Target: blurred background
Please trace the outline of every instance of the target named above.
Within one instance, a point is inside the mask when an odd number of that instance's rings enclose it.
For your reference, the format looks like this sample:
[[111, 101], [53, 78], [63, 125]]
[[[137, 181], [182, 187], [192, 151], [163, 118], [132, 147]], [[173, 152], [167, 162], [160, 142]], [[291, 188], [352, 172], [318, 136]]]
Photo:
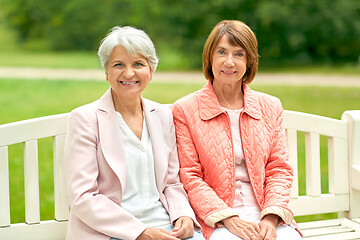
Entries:
[[[97, 68], [101, 65], [97, 62], [96, 52], [100, 41], [111, 27], [118, 25], [131, 25], [145, 30], [155, 43], [161, 62], [158, 70], [201, 70], [201, 50], [208, 35], [217, 22], [224, 19], [237, 19], [243, 21], [251, 27], [256, 34], [259, 42], [260, 70], [267, 71], [282, 71], [288, 69], [306, 68], [332, 70], [336, 67], [352, 72], [359, 72], [360, 64], [360, 0], [214, 0], [65, 0], [59, 1], [37, 0], [0, 0], [0, 46], [1, 56], [0, 65], [20, 66], [36, 66]], [[88, 58], [82, 62], [66, 61], [62, 63], [47, 55], [47, 63], [41, 63], [41, 57], [50, 52], [58, 53], [58, 59], [65, 59], [69, 55], [80, 60], [82, 55]], [[25, 61], [19, 57], [18, 52], [23, 55], [36, 52], [39, 57], [32, 55], [33, 61]]]
[[[258, 38], [260, 59], [259, 72], [250, 88], [276, 96], [282, 101], [284, 109], [316, 114], [339, 119], [345, 110], [360, 109], [360, 0], [157, 0], [0, 0], [0, 124], [66, 112], [97, 99], [108, 89], [96, 52], [100, 41], [107, 33], [109, 29], [117, 25], [131, 25], [145, 30], [154, 42], [160, 59], [158, 70], [154, 77], [172, 81], [152, 81], [144, 92], [144, 97], [163, 103], [171, 103], [183, 96], [199, 89], [206, 83], [201, 73], [201, 54], [206, 38], [216, 23], [224, 19], [235, 19], [243, 21], [252, 28]], [[23, 147], [21, 143], [9, 147], [10, 194], [12, 223], [24, 221]], [[41, 220], [52, 219], [54, 215], [52, 159], [52, 139], [43, 139], [39, 144], [39, 164], [41, 200]], [[329, 192], [327, 154], [327, 138], [321, 135], [321, 151], [322, 193]], [[299, 175], [305, 175], [305, 157], [304, 134], [298, 134], [299, 151]], [[305, 217], [296, 217], [297, 221], [332, 218], [337, 213]], [[301, 195], [306, 192], [305, 177], [299, 183]], [[66, 72], [67, 68], [80, 71]], [[38, 75], [30, 76], [36, 69]], [[95, 74], [98, 81], [92, 81]]]

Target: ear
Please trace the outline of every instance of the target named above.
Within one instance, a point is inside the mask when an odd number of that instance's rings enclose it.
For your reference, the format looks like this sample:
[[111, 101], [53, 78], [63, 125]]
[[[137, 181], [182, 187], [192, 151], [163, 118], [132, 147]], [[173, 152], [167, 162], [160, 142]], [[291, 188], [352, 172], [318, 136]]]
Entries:
[[108, 79], [108, 72], [105, 72], [106, 77], [106, 81], [110, 81]]
[[153, 76], [153, 75], [155, 71], [153, 71], [150, 67], [150, 82], [152, 80]]

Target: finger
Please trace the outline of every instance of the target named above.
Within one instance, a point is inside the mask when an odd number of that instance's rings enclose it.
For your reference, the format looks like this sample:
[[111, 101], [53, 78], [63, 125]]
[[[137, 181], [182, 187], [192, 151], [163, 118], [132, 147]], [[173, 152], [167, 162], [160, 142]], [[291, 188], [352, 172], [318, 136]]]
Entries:
[[162, 229], [160, 229], [161, 233], [164, 234], [164, 239], [169, 240], [179, 240], [181, 239], [175, 236], [173, 236], [173, 233], [169, 231]]
[[250, 230], [246, 231], [246, 233], [247, 237], [251, 240], [255, 240], [260, 239], [259, 236], [259, 234], [255, 231], [248, 231]]
[[184, 239], [187, 238], [192, 237], [193, 235], [193, 231], [194, 233], [193, 227], [191, 225], [183, 224], [177, 231], [173, 232], [173, 236]]
[[256, 232], [256, 233], [260, 233], [261, 229], [260, 231], [260, 228], [258, 224], [255, 224], [253, 225]]
[[179, 230], [181, 228], [182, 224], [181, 219], [178, 219], [175, 223], [175, 225], [173, 229], [173, 232], [175, 232]]
[[186, 238], [188, 234], [186, 229], [184, 228], [179, 228], [178, 230], [172, 233], [173, 236], [179, 238]]
[[276, 231], [273, 231], [269, 230], [267, 231], [266, 232], [266, 233], [263, 239], [266, 240], [271, 240], [276, 239]]

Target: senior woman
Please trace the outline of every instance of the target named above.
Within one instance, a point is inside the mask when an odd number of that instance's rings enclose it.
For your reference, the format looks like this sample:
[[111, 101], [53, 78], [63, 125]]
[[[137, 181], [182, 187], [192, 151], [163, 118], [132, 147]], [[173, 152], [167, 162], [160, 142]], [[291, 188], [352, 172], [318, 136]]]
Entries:
[[282, 125], [283, 117], [283, 110], [279, 99], [250, 89], [248, 85], [254, 78], [257, 72], [258, 61], [257, 40], [251, 29], [241, 21], [220, 21], [209, 35], [203, 50], [203, 66], [204, 74], [208, 82], [202, 89], [179, 100], [172, 106], [177, 138], [177, 142], [180, 165], [180, 178], [187, 192], [192, 206], [203, 228], [204, 237], [211, 240], [236, 239], [250, 240], [261, 239], [273, 239], [292, 240], [301, 239], [300, 234], [294, 229], [293, 214], [288, 207], [289, 197], [293, 174], [289, 163], [284, 129]]
[[98, 101], [79, 107], [71, 112], [65, 154], [65, 165], [70, 206], [71, 207], [67, 235], [67, 240], [92, 239], [139, 239], [167, 239], [171, 240], [188, 238], [203, 239], [201, 233], [194, 232], [194, 228], [199, 226], [178, 176], [179, 169], [173, 120], [171, 110], [167, 107], [144, 98], [140, 95], [151, 79], [157, 66], [158, 61], [153, 43], [144, 31], [131, 27], [114, 27], [102, 41], [98, 52], [110, 88]]

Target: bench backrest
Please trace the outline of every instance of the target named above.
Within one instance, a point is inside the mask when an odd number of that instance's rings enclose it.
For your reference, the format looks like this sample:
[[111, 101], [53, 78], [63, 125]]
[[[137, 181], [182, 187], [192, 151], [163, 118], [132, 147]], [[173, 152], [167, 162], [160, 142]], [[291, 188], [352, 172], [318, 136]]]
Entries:
[[[62, 164], [63, 158], [63, 153], [69, 113], [44, 117], [6, 124], [0, 126], [0, 239], [35, 239], [39, 240], [44, 239], [65, 239], [66, 223], [68, 218], [69, 208]], [[38, 139], [52, 137], [53, 141], [54, 190], [54, 202], [55, 216], [54, 220], [42, 222], [40, 220], [40, 204], [38, 154]], [[10, 204], [9, 181], [9, 169], [8, 146], [18, 143], [23, 143], [24, 161], [24, 174], [25, 206], [25, 223], [15, 224], [11, 225], [10, 217]]]
[[[62, 163], [63, 159], [63, 151], [67, 128], [69, 113], [33, 119], [14, 123], [0, 125], [0, 239], [38, 239], [64, 239], [69, 210]], [[334, 212], [348, 213], [351, 207], [351, 202], [349, 180], [349, 149], [356, 147], [349, 145], [348, 131], [349, 125], [347, 120], [337, 120], [320, 116], [291, 111], [284, 111], [284, 123], [286, 130], [290, 160], [294, 170], [294, 183], [292, 188], [290, 206], [296, 216]], [[46, 137], [53, 138], [54, 193], [55, 219], [48, 221], [40, 221], [38, 155], [37, 140]], [[24, 153], [25, 195], [25, 223], [17, 224], [11, 224], [10, 219], [9, 174], [8, 145], [23, 143]], [[321, 140], [327, 137], [327, 156], [320, 156]], [[326, 177], [328, 181], [328, 188], [323, 190], [321, 186]], [[306, 192], [299, 192], [299, 186], [304, 182]], [[328, 171], [323, 172], [323, 163], [328, 164]], [[352, 135], [360, 135], [360, 129]], [[356, 111], [357, 115], [360, 120], [360, 111]], [[304, 150], [299, 149], [302, 145], [304, 145]], [[302, 157], [301, 152], [306, 153]]]
[[[294, 180], [291, 195], [290, 207], [296, 216], [336, 212], [344, 212], [349, 211], [349, 179], [348, 138], [347, 122], [342, 120], [338, 120], [315, 115], [289, 111], [285, 111], [284, 116], [284, 122], [288, 143], [288, 149], [291, 164], [294, 170]], [[304, 146], [304, 156], [298, 160], [299, 146]], [[300, 181], [304, 182], [306, 191], [302, 193], [299, 192]], [[328, 182], [328, 188], [322, 186], [322, 180], [323, 182]], [[298, 137], [299, 133], [303, 134], [304, 138]], [[302, 172], [299, 168], [300, 163], [302, 163]], [[326, 148], [321, 152], [321, 145]], [[325, 140], [325, 143], [321, 144], [321, 140]], [[303, 139], [303, 143], [297, 141]], [[321, 156], [321, 153], [326, 156]]]

